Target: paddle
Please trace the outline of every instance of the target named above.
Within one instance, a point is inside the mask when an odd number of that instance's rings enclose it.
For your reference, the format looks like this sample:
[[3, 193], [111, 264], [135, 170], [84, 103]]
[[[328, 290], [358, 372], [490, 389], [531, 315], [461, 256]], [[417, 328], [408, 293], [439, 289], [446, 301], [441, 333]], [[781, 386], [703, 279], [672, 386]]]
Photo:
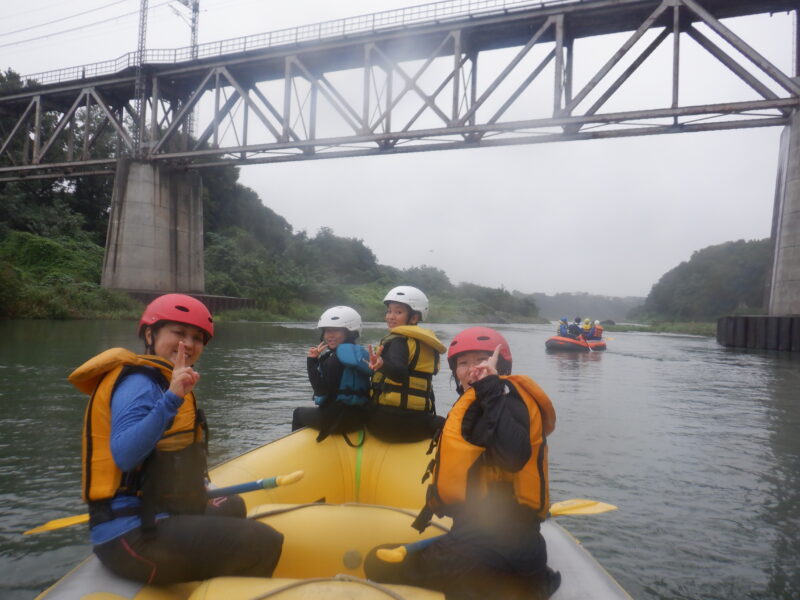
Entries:
[[591, 346], [586, 339], [585, 336], [581, 335], [580, 337], [581, 339], [585, 344], [589, 351], [589, 352], [593, 352], [594, 351]]
[[[304, 471], [296, 471], [290, 474], [261, 479], [254, 481], [221, 488], [209, 489], [207, 495], [211, 498], [265, 489], [270, 489], [291, 484], [303, 479]], [[84, 514], [56, 519], [24, 532], [23, 536], [27, 535], [56, 530], [89, 521], [89, 514]]]
[[[616, 506], [606, 503], [585, 499], [571, 499], [551, 504], [550, 517], [581, 515], [592, 515], [617, 510]], [[423, 549], [441, 536], [437, 536], [393, 548], [384, 548], [377, 550], [376, 555], [381, 561], [392, 563], [402, 562], [408, 554], [416, 552]]]

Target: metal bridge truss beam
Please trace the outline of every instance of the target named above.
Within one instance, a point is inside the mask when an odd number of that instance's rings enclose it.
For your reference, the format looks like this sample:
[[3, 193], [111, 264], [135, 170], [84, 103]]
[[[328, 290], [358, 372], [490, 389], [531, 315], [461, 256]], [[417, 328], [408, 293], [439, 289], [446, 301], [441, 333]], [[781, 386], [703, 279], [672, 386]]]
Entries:
[[[112, 127], [120, 153], [193, 167], [274, 162], [392, 153], [770, 126], [786, 124], [799, 103], [800, 84], [776, 67], [694, 0], [662, 0], [580, 88], [574, 78], [575, 40], [570, 34], [570, 12], [507, 16], [508, 20], [530, 18], [527, 37], [507, 58], [504, 66], [486, 82], [478, 82], [478, 60], [489, 47], [474, 43], [480, 18], [456, 28], [438, 28], [426, 54], [408, 60], [391, 52], [400, 37], [335, 42], [334, 46], [362, 59], [343, 70], [321, 60], [319, 47], [294, 47], [284, 55], [273, 52], [168, 70], [149, 69], [145, 101], [137, 113], [134, 96], [111, 85], [107, 94], [101, 84], [58, 91], [58, 102], [49, 100], [48, 91], [32, 92], [26, 105], [17, 97], [18, 117], [8, 133], [0, 132], [0, 182], [28, 177], [58, 177], [81, 174], [112, 173], [114, 160], [92, 155], [92, 147], [100, 135]], [[681, 41], [692, 40], [754, 92], [755, 98], [701, 105], [681, 105]], [[659, 108], [602, 112], [603, 107], [670, 37], [671, 45], [670, 98]], [[81, 152], [77, 157], [65, 137], [74, 136], [78, 121], [84, 127]], [[534, 103], [526, 92], [535, 84], [552, 93], [552, 100], [537, 98]], [[193, 141], [188, 138], [193, 115], [201, 133]], [[700, 22], [726, 46], [713, 41], [697, 27]], [[533, 103], [550, 107], [537, 114]], [[45, 114], [56, 125], [43, 126]], [[136, 127], [149, 117], [149, 127]]]

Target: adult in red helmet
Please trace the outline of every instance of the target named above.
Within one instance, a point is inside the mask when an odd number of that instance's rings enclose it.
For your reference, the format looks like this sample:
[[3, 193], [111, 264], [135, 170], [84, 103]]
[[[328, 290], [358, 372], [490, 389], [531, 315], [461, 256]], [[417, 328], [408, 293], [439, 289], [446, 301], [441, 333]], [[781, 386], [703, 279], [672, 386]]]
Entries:
[[560, 574], [548, 568], [545, 541], [540, 532], [540, 524], [549, 514], [546, 436], [554, 430], [556, 414], [546, 393], [529, 377], [511, 374], [512, 356], [508, 343], [500, 333], [487, 327], [472, 327], [457, 334], [449, 345], [448, 360], [460, 396], [449, 413], [440, 437], [426, 504], [414, 525], [422, 532], [433, 514], [453, 517], [453, 526], [449, 533], [410, 549], [400, 562], [390, 562], [392, 554], [379, 553], [377, 548], [368, 556], [365, 566], [367, 576], [373, 580], [426, 587], [443, 591], [448, 600], [495, 597], [546, 599], [560, 584]]
[[123, 577], [152, 584], [168, 584], [227, 575], [271, 576], [280, 554], [284, 536], [268, 526], [246, 519], [245, 503], [237, 495], [208, 501], [206, 494], [207, 425], [192, 390], [200, 377], [193, 367], [214, 334], [213, 318], [204, 303], [183, 294], [167, 294], [154, 299], [145, 309], [137, 330], [145, 345], [145, 355], [120, 348], [109, 349], [81, 365], [68, 378], [80, 390], [91, 396], [84, 416], [82, 497], [89, 506], [91, 539], [95, 554], [108, 569]]

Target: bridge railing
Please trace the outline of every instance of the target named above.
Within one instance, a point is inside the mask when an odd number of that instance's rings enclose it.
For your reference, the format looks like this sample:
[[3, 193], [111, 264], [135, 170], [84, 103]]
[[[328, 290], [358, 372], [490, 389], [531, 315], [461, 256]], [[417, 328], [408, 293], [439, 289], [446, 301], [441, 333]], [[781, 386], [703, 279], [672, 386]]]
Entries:
[[[521, 10], [536, 7], [545, 7], [588, 2], [593, 0], [447, 0], [432, 3], [339, 19], [236, 38], [200, 44], [195, 50], [191, 47], [146, 50], [143, 57], [143, 64], [170, 64], [243, 52], [305, 42], [337, 38], [422, 24], [461, 19], [467, 17]], [[37, 73], [24, 76], [22, 80], [33, 80], [40, 84], [51, 84], [110, 75], [139, 64], [138, 52], [130, 52], [117, 59]]]

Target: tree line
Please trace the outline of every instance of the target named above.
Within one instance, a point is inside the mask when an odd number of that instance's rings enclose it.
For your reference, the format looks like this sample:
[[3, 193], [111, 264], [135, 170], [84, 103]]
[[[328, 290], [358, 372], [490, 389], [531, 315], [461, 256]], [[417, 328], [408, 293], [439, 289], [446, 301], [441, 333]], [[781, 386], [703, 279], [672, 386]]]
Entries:
[[642, 307], [632, 310], [628, 317], [635, 319], [650, 318], [671, 321], [707, 321], [731, 314], [762, 314], [772, 265], [773, 250], [771, 238], [758, 240], [738, 240], [710, 246], [694, 252], [688, 261], [683, 262], [663, 275], [651, 290]]

